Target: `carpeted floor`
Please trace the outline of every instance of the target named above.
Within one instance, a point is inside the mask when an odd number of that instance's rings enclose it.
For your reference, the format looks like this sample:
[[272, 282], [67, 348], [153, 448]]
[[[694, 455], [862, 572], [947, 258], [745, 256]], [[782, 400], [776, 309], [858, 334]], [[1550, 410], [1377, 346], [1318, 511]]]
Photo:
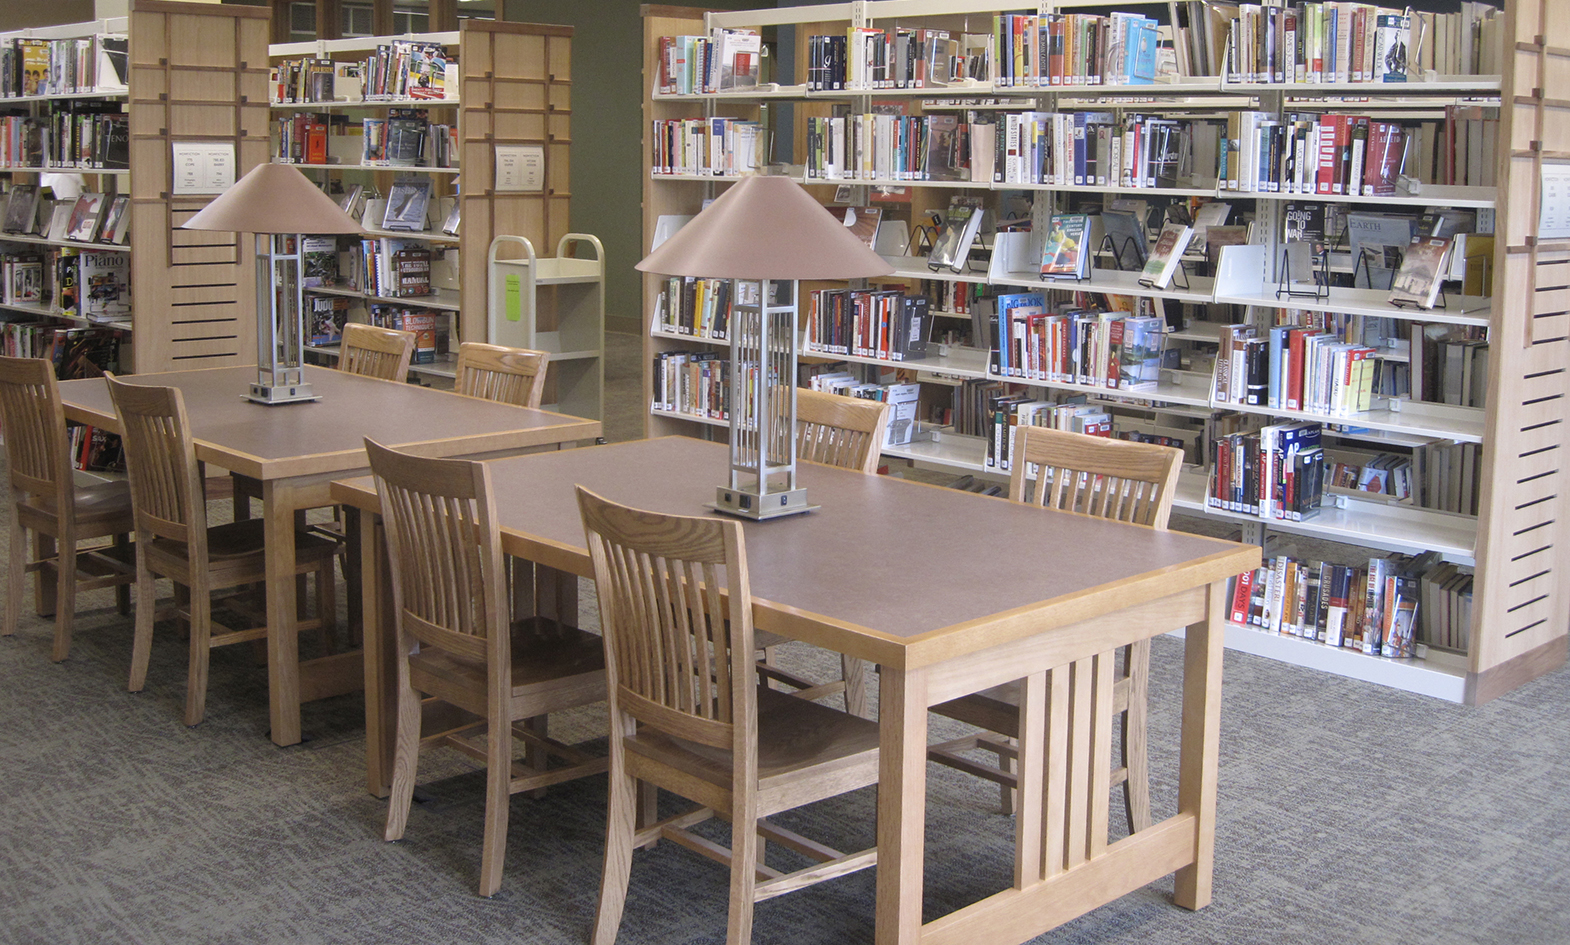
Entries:
[[[588, 936], [598, 880], [605, 798], [603, 779], [589, 779], [512, 801], [507, 868], [501, 892], [491, 901], [476, 898], [484, 777], [448, 752], [427, 755], [419, 802], [401, 844], [380, 841], [386, 805], [364, 792], [362, 700], [350, 695], [306, 707], [304, 745], [279, 750], [267, 740], [266, 673], [244, 647], [216, 653], [206, 722], [189, 730], [179, 722], [185, 682], [185, 645], [161, 625], [147, 691], [127, 694], [131, 619], [116, 614], [107, 593], [84, 599], [71, 659], [49, 662], [50, 623], [27, 614], [17, 637], [0, 639], [0, 776], [0, 943], [580, 943]], [[1570, 937], [1570, 674], [1562, 670], [1480, 708], [1457, 706], [1230, 652], [1226, 655], [1214, 904], [1194, 914], [1170, 905], [1170, 877], [1046, 935], [1042, 943], [1091, 943], [1565, 943]], [[1007, 886], [1013, 821], [996, 813], [996, 792], [972, 778], [930, 766], [926, 912], [930, 918]], [[621, 941], [633, 945], [723, 941], [726, 904], [725, 870], [670, 844], [636, 855]], [[758, 905], [754, 941], [761, 943], [842, 943], [871, 941], [874, 875], [871, 870]], [[1156, 640], [1152, 687], [1153, 790], [1158, 818], [1175, 804], [1175, 738], [1181, 643]], [[789, 823], [844, 850], [873, 843], [875, 793], [870, 789], [805, 809]], [[566, 719], [555, 732], [592, 740], [604, 732], [603, 714], [589, 711]], [[613, 358], [612, 384], [636, 385], [635, 368]], [[823, 659], [799, 648], [791, 657], [814, 669]]]

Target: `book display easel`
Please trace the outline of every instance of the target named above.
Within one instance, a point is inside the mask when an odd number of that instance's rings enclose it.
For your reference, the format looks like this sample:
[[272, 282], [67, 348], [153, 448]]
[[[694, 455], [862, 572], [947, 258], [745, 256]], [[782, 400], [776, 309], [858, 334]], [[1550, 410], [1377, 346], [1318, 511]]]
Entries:
[[[96, 367], [126, 372], [253, 362], [255, 342], [250, 310], [252, 267], [233, 242], [175, 229], [211, 197], [173, 194], [172, 148], [177, 142], [227, 146], [236, 177], [265, 158], [265, 85], [267, 10], [144, 0], [130, 4], [128, 17], [28, 30], [1, 36], [19, 83], [7, 79], [0, 105], [6, 107], [5, 225], [0, 244], [9, 281], [0, 302], [7, 325], [7, 353], [64, 356], [48, 339], [64, 326], [75, 332], [110, 332], [121, 341], [114, 356]], [[57, 182], [51, 175], [80, 175], [80, 197], [70, 194], [74, 181]]]
[[[279, 75], [273, 91], [273, 159], [290, 161], [324, 182], [365, 225], [358, 247], [344, 244], [329, 284], [307, 287], [307, 301], [339, 319], [413, 321], [414, 328], [442, 341], [416, 354], [413, 373], [451, 379], [458, 345], [463, 340], [487, 341], [488, 251], [495, 236], [521, 236], [534, 245], [555, 246], [568, 231], [569, 187], [571, 27], [465, 19], [457, 31], [273, 45], [270, 56]], [[395, 285], [393, 255], [428, 252], [430, 283], [403, 290]], [[597, 366], [601, 350], [599, 320], [592, 328], [566, 329], [596, 339], [584, 348]], [[540, 332], [557, 332], [556, 310], [547, 303], [536, 312]], [[401, 125], [410, 123], [421, 144], [400, 153]], [[326, 330], [313, 351], [329, 359], [337, 355]], [[547, 378], [545, 401], [556, 404], [557, 368]], [[280, 138], [298, 129], [303, 138], [298, 148]], [[439, 64], [431, 68], [417, 61], [424, 50]], [[598, 411], [598, 392], [579, 401]]]
[[[1570, 241], [1536, 239], [1541, 165], [1570, 161], [1570, 133], [1562, 89], [1570, 26], [1550, 24], [1543, 0], [1511, 0], [1478, 31], [1472, 60], [1504, 76], [1446, 67], [1466, 58], [1459, 42], [1436, 52], [1415, 37], [1406, 81], [1331, 75], [1314, 82], [1271, 75], [1265, 56], [1227, 64], [1224, 33], [1191, 43], [1199, 24], [1180, 23], [1181, 56], [1190, 63], [1214, 56], [1210, 65], [1154, 81], [1046, 84], [1046, 54], [1040, 80], [971, 71], [944, 86], [904, 89], [872, 72], [867, 86], [819, 91], [811, 54], [819, 39], [885, 29], [892, 62], [918, 29], [944, 30], [957, 49], [998, 56], [993, 20], [1012, 11], [967, 0], [876, 0], [869, 2], [731, 13], [662, 6], [645, 7], [644, 246], [736, 179], [722, 159], [709, 158], [721, 172], [677, 174], [656, 164], [655, 122], [722, 118], [768, 125], [771, 101], [792, 100], [797, 128], [774, 130], [795, 149], [771, 156], [828, 203], [864, 203], [880, 187], [907, 191], [910, 223], [925, 222], [955, 194], [979, 196], [999, 219], [1023, 190], [1035, 232], [997, 232], [983, 272], [935, 272], [920, 255], [891, 256], [897, 271], [877, 286], [986, 283], [994, 293], [1092, 293], [1180, 306], [1259, 326], [1262, 339], [1287, 308], [1327, 319], [1383, 320], [1395, 338], [1428, 326], [1465, 332], [1469, 394], [1458, 402], [1391, 394], [1314, 409], [1219, 395], [1213, 370], [1163, 366], [1155, 387], [1127, 388], [1008, 356], [988, 298], [971, 308], [977, 348], [930, 344], [920, 359], [823, 352], [841, 367], [863, 365], [922, 385], [923, 396], [959, 397], [977, 386], [1000, 381], [1021, 400], [1074, 394], [1137, 430], [1176, 427], [1218, 436], [1237, 418], [1273, 425], [1313, 423], [1355, 455], [1395, 448], [1466, 455], [1473, 499], [1461, 513], [1336, 490], [1315, 515], [1273, 518], [1212, 506], [1204, 452], [1192, 450], [1175, 505], [1180, 511], [1238, 522], [1247, 541], [1302, 534], [1363, 548], [1370, 557], [1400, 552], [1476, 572], [1469, 610], [1449, 613], [1469, 642], [1434, 645], [1423, 658], [1386, 659], [1236, 624], [1227, 645], [1287, 661], [1456, 701], [1483, 702], [1565, 662], [1570, 603], [1553, 564], [1568, 514], [1557, 459], [1569, 446], [1559, 414], [1566, 397], [1564, 297]], [[1227, 119], [1279, 125], [1306, 114], [1411, 115], [1461, 129], [1472, 118], [1471, 180], [1435, 184], [1437, 175], [1363, 195], [1230, 186], [1220, 154], [1187, 161], [1160, 186], [1050, 182], [1043, 178], [976, 180], [926, 179], [915, 162], [888, 179], [871, 172], [824, 182], [822, 117], [877, 113], [888, 102], [902, 115], [990, 114], [1000, 136], [1009, 112], [1042, 111], [1047, 128], [1087, 113], [1139, 114], [1145, 128], [1210, 107]], [[1413, 212], [1454, 207], [1493, 218], [1491, 277], [1452, 287], [1432, 309], [1391, 304], [1389, 290], [1322, 285], [1347, 257], [1317, 249], [1308, 255], [1312, 282], [1288, 279], [1284, 220], [1290, 204]], [[1254, 229], [1244, 244], [1222, 246], [1209, 273], [1163, 283], [1130, 270], [1094, 268], [1086, 281], [1042, 282], [1042, 239], [1053, 212], [1073, 212], [1081, 194], [1169, 201], [1222, 200], [1249, 211]], [[656, 87], [675, 46], [661, 37], [708, 36], [721, 29], [754, 29], [795, 55], [797, 85], [766, 82], [745, 90], [673, 95]], [[677, 364], [680, 384], [705, 385], [724, 369], [716, 336], [672, 327], [670, 281], [650, 275], [645, 279], [646, 390]], [[988, 436], [955, 434], [956, 426], [884, 451], [885, 456], [955, 472], [999, 474], [988, 462]], [[646, 424], [647, 433], [720, 436], [721, 418], [676, 413], [656, 396]], [[1225, 324], [1201, 320], [1165, 332], [1165, 345], [1187, 345], [1206, 363]], [[1043, 4], [1041, 20], [1090, 4]], [[1396, 363], [1418, 357], [1413, 353], [1380, 349], [1373, 356]], [[1265, 24], [1285, 26], [1285, 8], [1267, 8]], [[868, 118], [856, 133], [876, 136], [884, 118]], [[905, 208], [884, 203], [884, 225]]]

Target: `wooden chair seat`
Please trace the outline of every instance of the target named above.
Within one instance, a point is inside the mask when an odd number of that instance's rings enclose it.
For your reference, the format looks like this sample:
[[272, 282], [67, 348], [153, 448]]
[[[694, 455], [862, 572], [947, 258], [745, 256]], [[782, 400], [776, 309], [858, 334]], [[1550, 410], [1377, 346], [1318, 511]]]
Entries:
[[[268, 626], [232, 628], [213, 620], [213, 593], [265, 585], [267, 552], [261, 520], [208, 525], [204, 471], [195, 454], [182, 395], [178, 389], [130, 384], [111, 377], [107, 381], [123, 430], [137, 534], [136, 625], [128, 690], [143, 689], [150, 660], [155, 620], [156, 577], [166, 577], [176, 585], [176, 617], [188, 626], [190, 651], [184, 723], [196, 725], [204, 718], [210, 651], [217, 647], [267, 638]], [[318, 616], [313, 620], [299, 620], [297, 630], [316, 630], [327, 641], [336, 617], [336, 592], [331, 565], [339, 544], [304, 532], [296, 533], [295, 574], [316, 574]]]
[[[877, 782], [878, 726], [875, 722], [762, 686], [757, 688], [758, 720], [757, 770], [760, 814], [774, 813]], [[735, 763], [733, 751], [670, 736], [646, 727], [625, 740], [627, 747], [645, 758], [691, 774], [722, 788], [729, 787]], [[806, 799], [791, 784], [798, 780], [817, 785], [821, 793]], [[832, 784], [825, 779], [830, 772], [837, 775]]]
[[[506, 848], [510, 795], [604, 772], [610, 763], [545, 737], [548, 714], [605, 700], [604, 649], [597, 636], [538, 618], [509, 624], [506, 577], [489, 469], [484, 463], [410, 456], [367, 440], [365, 444], [379, 496], [386, 532], [397, 640], [396, 752], [384, 839], [401, 840], [407, 827], [423, 736], [422, 695], [429, 695], [478, 716], [484, 723], [483, 744], [469, 740], [470, 725], [439, 735], [440, 742], [486, 765], [485, 828], [478, 887], [481, 896], [493, 896], [500, 887]], [[523, 765], [513, 759], [514, 735], [528, 746]], [[565, 767], [549, 767], [551, 756], [565, 760]]]
[[[1017, 429], [1009, 497], [1017, 501], [1160, 528], [1167, 526], [1181, 462], [1181, 452], [1168, 447], [1089, 436], [1028, 425]], [[1019, 735], [1019, 682], [998, 686], [931, 707], [933, 712], [980, 728], [986, 731], [928, 747], [928, 759], [1000, 784], [1003, 811], [1010, 812], [1017, 780], [1011, 766], [1017, 755], [1013, 742]], [[1121, 762], [1111, 775], [1111, 784], [1122, 784], [1130, 833], [1151, 826], [1146, 731], [1150, 646], [1148, 638], [1124, 647], [1113, 685], [1114, 712], [1122, 717]], [[998, 760], [995, 766], [984, 765], [963, 754], [978, 749], [993, 753]], [[1039, 468], [1034, 481], [1027, 474], [1032, 467]]]
[[[69, 656], [78, 593], [114, 586], [118, 611], [130, 613], [129, 585], [136, 579], [130, 535], [135, 529], [129, 487], [124, 481], [78, 485], [73, 474], [65, 422], [53, 364], [46, 360], [0, 357], [0, 420], [3, 424], [13, 505], [9, 531], [9, 569], [2, 635], [12, 636], [17, 630], [27, 573], [37, 573], [36, 609], [41, 615], [54, 614], [55, 628], [51, 657], [58, 662]], [[109, 547], [81, 547], [106, 538], [114, 540]], [[28, 533], [32, 533], [34, 554], [29, 553]]]
[[[604, 651], [600, 636], [548, 620], [531, 618], [513, 623], [511, 646], [512, 707], [515, 718], [528, 718], [543, 691], [551, 700], [583, 698], [583, 705], [602, 700], [605, 689]], [[468, 659], [428, 646], [409, 656], [409, 666], [413, 688], [480, 715], [484, 715], [487, 666], [484, 661]]]

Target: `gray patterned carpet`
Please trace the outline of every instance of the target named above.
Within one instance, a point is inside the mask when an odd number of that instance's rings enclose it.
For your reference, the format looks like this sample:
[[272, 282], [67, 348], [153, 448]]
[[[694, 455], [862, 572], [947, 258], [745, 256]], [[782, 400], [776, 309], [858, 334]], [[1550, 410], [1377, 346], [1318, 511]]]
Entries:
[[[385, 805], [363, 791], [363, 702], [351, 695], [306, 707], [306, 744], [279, 750], [267, 740], [265, 672], [243, 647], [216, 654], [206, 723], [189, 730], [180, 723], [185, 677], [185, 646], [170, 629], [160, 635], [146, 692], [125, 693], [131, 629], [104, 594], [85, 600], [70, 661], [49, 662], [49, 623], [28, 616], [16, 638], [0, 639], [0, 772], [0, 943], [581, 943], [588, 937], [598, 877], [605, 792], [600, 778], [552, 789], [545, 799], [513, 798], [505, 880], [494, 900], [476, 898], [484, 779], [449, 753], [430, 754], [405, 842], [380, 841]], [[1170, 905], [1170, 877], [1038, 939], [1050, 943], [1565, 943], [1570, 939], [1570, 677], [1563, 670], [1481, 708], [1460, 707], [1233, 653], [1227, 653], [1214, 904], [1195, 914]], [[1005, 887], [1009, 880], [1012, 820], [995, 813], [996, 793], [977, 781], [931, 766], [925, 911], [930, 918]], [[723, 942], [726, 888], [724, 869], [669, 844], [637, 854], [621, 941], [633, 945]], [[764, 903], [757, 910], [755, 942], [834, 945], [871, 941], [874, 875], [868, 871]], [[1156, 641], [1152, 689], [1153, 791], [1158, 818], [1173, 810], [1179, 642]], [[872, 843], [874, 794], [870, 789], [804, 810], [790, 824], [851, 850]], [[590, 712], [568, 719], [556, 731], [588, 739], [603, 731], [603, 718]]]

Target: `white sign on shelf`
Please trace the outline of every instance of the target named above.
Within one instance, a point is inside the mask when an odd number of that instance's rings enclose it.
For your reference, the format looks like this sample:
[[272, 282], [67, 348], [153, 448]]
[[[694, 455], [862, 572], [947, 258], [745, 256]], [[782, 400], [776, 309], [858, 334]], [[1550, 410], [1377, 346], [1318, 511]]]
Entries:
[[234, 184], [236, 164], [234, 144], [228, 142], [172, 142], [173, 176], [172, 194], [177, 195], [214, 195], [222, 193]]
[[496, 155], [496, 176], [494, 189], [499, 192], [540, 192], [544, 190], [544, 150], [542, 146], [519, 145], [497, 145], [495, 149]]
[[1540, 240], [1570, 238], [1570, 164], [1546, 164], [1542, 165], [1540, 210], [1537, 236]]

